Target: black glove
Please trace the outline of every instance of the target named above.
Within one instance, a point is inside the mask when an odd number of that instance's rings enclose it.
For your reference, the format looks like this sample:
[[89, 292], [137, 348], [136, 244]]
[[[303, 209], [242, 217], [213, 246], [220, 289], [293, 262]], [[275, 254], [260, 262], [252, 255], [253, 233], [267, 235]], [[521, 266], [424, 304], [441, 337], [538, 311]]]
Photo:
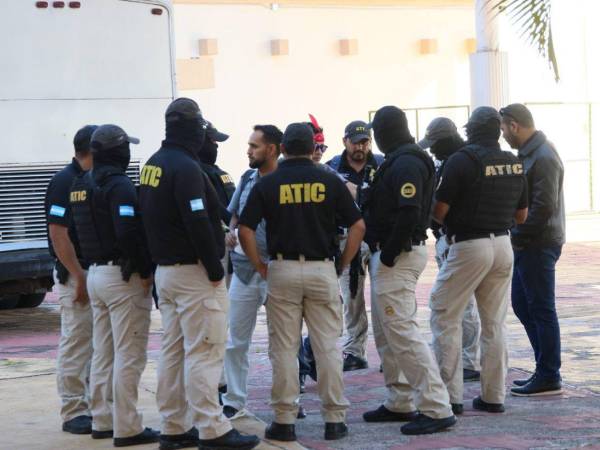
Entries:
[[65, 285], [67, 282], [69, 277], [69, 273], [65, 266], [58, 260], [57, 260], [55, 266], [59, 283]]

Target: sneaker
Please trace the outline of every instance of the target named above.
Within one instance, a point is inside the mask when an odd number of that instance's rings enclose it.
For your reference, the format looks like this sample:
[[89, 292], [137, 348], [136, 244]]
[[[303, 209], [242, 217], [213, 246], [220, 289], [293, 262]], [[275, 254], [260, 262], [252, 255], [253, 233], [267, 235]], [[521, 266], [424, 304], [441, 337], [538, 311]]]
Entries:
[[416, 420], [418, 417], [417, 411], [407, 412], [394, 412], [389, 410], [382, 405], [375, 410], [365, 412], [363, 415], [363, 420], [366, 422], [408, 422]]
[[223, 414], [229, 419], [230, 419], [237, 414], [239, 410], [231, 406], [227, 405], [226, 405], [224, 406], [223, 407]]
[[526, 379], [517, 379], [513, 381], [513, 383], [514, 385], [519, 387], [524, 386], [530, 382], [536, 377], [535, 373], [528, 378]]
[[113, 430], [107, 430], [101, 431], [93, 430], [92, 428], [91, 435], [92, 439], [104, 439], [113, 438]]
[[297, 418], [299, 419], [303, 419], [307, 417], [306, 411], [302, 405], [299, 405], [297, 414]]
[[295, 432], [295, 425], [291, 424], [280, 424], [273, 421], [265, 430], [265, 438], [268, 439], [281, 441], [288, 442], [296, 441], [297, 439]]
[[421, 413], [417, 419], [401, 427], [401, 433], [408, 435], [415, 435], [430, 434], [442, 431], [456, 424], [456, 417], [453, 415], [449, 417], [440, 419], [435, 419], [422, 414]]
[[249, 450], [259, 445], [260, 439], [255, 435], [241, 435], [237, 430], [233, 429], [218, 438], [207, 440], [200, 439], [198, 447], [199, 450]]
[[511, 394], [515, 396], [521, 396], [525, 397], [551, 395], [557, 395], [562, 393], [562, 388], [560, 380], [554, 381], [547, 380], [537, 376], [528, 383], [523, 386], [511, 388]]
[[489, 403], [482, 400], [480, 396], [473, 399], [472, 405], [474, 409], [488, 412], [493, 413], [503, 413], [505, 410], [503, 403]]
[[480, 379], [480, 372], [472, 369], [464, 368], [463, 371], [463, 381], [466, 382], [475, 381], [479, 381]]
[[343, 353], [343, 372], [350, 371], [359, 370], [368, 368], [368, 362], [364, 359], [354, 355], [350, 353]]
[[464, 408], [462, 403], [451, 403], [451, 407], [452, 411], [455, 415], [459, 415], [463, 414]]
[[62, 425], [62, 431], [68, 432], [73, 434], [77, 434], [81, 435], [86, 434], [92, 434], [92, 421], [90, 416], [85, 415], [81, 415], [74, 418], [64, 422]]
[[306, 381], [306, 375], [304, 374], [300, 374], [299, 377], [299, 386], [300, 392], [301, 394], [305, 393], [306, 387], [305, 385]]
[[199, 443], [199, 435], [198, 430], [194, 427], [193, 427], [185, 433], [173, 435], [160, 434], [159, 441], [159, 450], [175, 450], [187, 448], [196, 448]]
[[113, 446], [118, 447], [133, 446], [142, 444], [158, 442], [159, 440], [160, 432], [156, 430], [146, 427], [142, 432], [134, 436], [119, 438], [113, 438]]
[[343, 438], [348, 435], [348, 429], [347, 425], [343, 422], [337, 423], [326, 423], [325, 426], [324, 440], [338, 440]]

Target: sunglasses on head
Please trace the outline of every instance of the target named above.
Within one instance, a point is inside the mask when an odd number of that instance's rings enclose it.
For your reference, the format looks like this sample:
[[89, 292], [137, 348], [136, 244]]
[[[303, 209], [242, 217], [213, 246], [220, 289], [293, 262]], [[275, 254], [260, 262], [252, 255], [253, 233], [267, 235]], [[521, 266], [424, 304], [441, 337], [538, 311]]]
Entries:
[[324, 144], [315, 144], [314, 149], [317, 150], [318, 150], [323, 153], [327, 150], [328, 146]]

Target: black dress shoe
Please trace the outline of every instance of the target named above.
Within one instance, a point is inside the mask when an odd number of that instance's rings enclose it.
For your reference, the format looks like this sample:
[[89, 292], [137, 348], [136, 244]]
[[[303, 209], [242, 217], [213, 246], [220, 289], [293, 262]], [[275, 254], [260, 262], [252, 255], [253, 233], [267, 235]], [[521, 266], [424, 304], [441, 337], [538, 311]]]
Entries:
[[389, 410], [382, 405], [375, 410], [365, 412], [363, 415], [364, 422], [409, 422], [417, 419], [418, 415], [417, 411], [409, 412], [394, 412]]
[[343, 353], [343, 372], [350, 371], [359, 370], [368, 368], [368, 362], [364, 359], [349, 353]]
[[297, 414], [297, 418], [299, 419], [303, 419], [307, 417], [307, 415], [303, 406], [301, 405], [299, 405]]
[[317, 382], [317, 372], [316, 363], [315, 361], [311, 361], [309, 364], [310, 369], [308, 374], [311, 379], [313, 379], [313, 381]]
[[92, 421], [90, 416], [85, 415], [81, 415], [74, 418], [64, 422], [62, 425], [62, 430], [69, 433], [81, 435], [88, 434], [92, 434]]
[[113, 445], [116, 447], [121, 447], [138, 445], [157, 442], [159, 441], [160, 432], [156, 430], [146, 427], [142, 432], [134, 436], [121, 438], [113, 438]]
[[300, 392], [301, 394], [305, 393], [305, 389], [306, 389], [305, 385], [306, 381], [306, 375], [304, 374], [300, 374], [299, 377], [299, 386]]
[[159, 450], [175, 450], [194, 447], [194, 448], [198, 446], [199, 442], [199, 435], [198, 430], [194, 427], [193, 427], [185, 433], [173, 435], [160, 434], [159, 441]]
[[201, 439], [197, 449], [202, 450], [249, 450], [254, 448], [260, 443], [260, 439], [255, 435], [241, 435], [237, 430], [233, 429], [225, 434], [215, 439], [205, 440]]
[[287, 442], [296, 441], [297, 439], [295, 432], [295, 425], [291, 424], [280, 424], [273, 421], [265, 430], [265, 438], [268, 439], [283, 441]]
[[230, 419], [237, 414], [239, 410], [231, 406], [227, 405], [226, 404], [223, 408], [223, 413], [226, 417]]
[[415, 435], [430, 434], [442, 431], [452, 426], [456, 423], [456, 417], [453, 415], [449, 417], [440, 419], [435, 419], [422, 414], [420, 414], [418, 418], [414, 421], [402, 426], [400, 431], [404, 434], [409, 435]]
[[92, 428], [91, 435], [92, 439], [105, 439], [112, 438], [113, 436], [113, 430], [107, 430], [101, 431], [93, 430]]
[[452, 411], [455, 415], [459, 415], [463, 414], [464, 408], [462, 403], [451, 403], [451, 407]]
[[517, 379], [513, 381], [513, 383], [514, 385], [519, 387], [524, 386], [533, 380], [536, 375], [535, 376], [535, 373], [528, 378], [526, 379]]
[[511, 388], [511, 394], [515, 396], [522, 396], [527, 397], [534, 396], [557, 395], [562, 393], [562, 388], [560, 380], [553, 381], [545, 379], [539, 376], [536, 376], [528, 383], [523, 386]]
[[467, 369], [469, 368], [464, 368], [463, 371], [463, 381], [466, 382], [475, 381], [479, 381], [480, 379], [480, 372], [475, 370]]
[[324, 439], [327, 440], [337, 440], [346, 437], [348, 434], [348, 429], [347, 425], [343, 422], [335, 423], [329, 423], [329, 422], [325, 424], [325, 428]]
[[472, 404], [473, 408], [475, 409], [492, 413], [503, 413], [505, 410], [504, 405], [500, 403], [489, 403], [482, 400], [480, 396], [474, 398]]

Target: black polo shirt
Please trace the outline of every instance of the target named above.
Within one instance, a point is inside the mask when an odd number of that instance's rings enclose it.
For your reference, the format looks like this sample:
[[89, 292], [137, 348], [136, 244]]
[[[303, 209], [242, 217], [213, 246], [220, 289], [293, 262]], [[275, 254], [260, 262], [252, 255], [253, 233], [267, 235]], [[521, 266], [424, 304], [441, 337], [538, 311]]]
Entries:
[[336, 252], [336, 243], [337, 225], [348, 227], [361, 219], [361, 214], [344, 183], [334, 174], [320, 169], [308, 158], [291, 158], [281, 162], [276, 171], [262, 178], [252, 189], [239, 223], [255, 230], [261, 220], [265, 218], [268, 250], [271, 257], [275, 257], [278, 253], [291, 257], [302, 255], [308, 258], [332, 258]]
[[[69, 199], [70, 189], [75, 178], [84, 173], [77, 160], [73, 158], [71, 163], [55, 174], [51, 180], [47, 188], [44, 205], [47, 225], [53, 224], [63, 226], [68, 228], [69, 237], [75, 249], [77, 257], [81, 258], [79, 243], [72, 218], [72, 214]], [[51, 256], [56, 257], [51, 240], [49, 232], [48, 233], [48, 246]]]
[[158, 265], [193, 264], [201, 260], [207, 271], [210, 281], [217, 281], [223, 278], [223, 268], [220, 260], [224, 255], [224, 234], [219, 213], [220, 203], [216, 193], [193, 151], [171, 144], [163, 143], [163, 147], [150, 158], [142, 170], [140, 182], [140, 203], [143, 220], [153, 261]]

